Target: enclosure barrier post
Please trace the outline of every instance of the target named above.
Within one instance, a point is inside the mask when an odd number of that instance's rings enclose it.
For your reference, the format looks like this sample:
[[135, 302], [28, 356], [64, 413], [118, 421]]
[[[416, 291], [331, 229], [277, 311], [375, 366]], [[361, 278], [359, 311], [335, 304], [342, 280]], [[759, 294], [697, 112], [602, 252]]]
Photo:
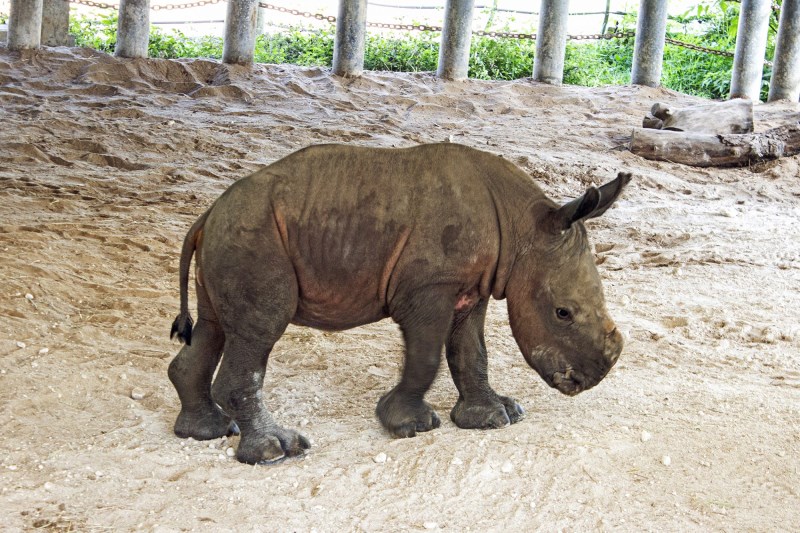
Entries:
[[640, 0], [631, 75], [631, 84], [636, 85], [641, 85], [653, 87], [659, 86], [662, 72], [663, 55], [666, 35], [667, 11], [667, 0]]
[[783, 0], [781, 8], [781, 15], [775, 49], [774, 64], [770, 85], [768, 101], [772, 101], [784, 99], [796, 102], [800, 99], [800, 0]]
[[115, 56], [130, 58], [148, 58], [149, 36], [150, 25], [149, 20], [149, 0], [120, 0], [117, 33], [117, 40], [115, 48]]
[[253, 62], [254, 55], [258, 4], [260, 0], [228, 0], [223, 47], [223, 62], [230, 64], [249, 64]]
[[468, 74], [474, 0], [447, 0], [445, 10], [438, 62], [437, 76], [450, 80], [459, 80], [467, 78]]
[[69, 15], [70, 3], [65, 0], [44, 0], [43, 4], [41, 36], [41, 44], [48, 46], [67, 46], [71, 44], [69, 36]]
[[7, 44], [9, 50], [18, 50], [34, 48], [38, 48], [41, 42], [42, 0], [11, 0], [10, 7], [10, 15], [8, 27]]
[[737, 31], [737, 35], [731, 83], [730, 98], [748, 98], [755, 101], [759, 100], [763, 73], [763, 68], [771, 10], [771, 0], [743, 0], [741, 7]]
[[359, 76], [363, 72], [366, 31], [367, 0], [339, 0], [339, 6], [334, 44], [333, 63], [333, 74], [339, 76]]
[[267, 19], [266, 13], [266, 9], [259, 6], [258, 5], [257, 10], [256, 35], [263, 35], [265, 32], [266, 19]]
[[567, 28], [569, 5], [569, 0], [541, 0], [540, 11], [540, 16], [536, 41], [533, 77], [535, 81], [543, 82], [554, 85], [561, 85], [563, 78], [565, 52], [567, 37]]

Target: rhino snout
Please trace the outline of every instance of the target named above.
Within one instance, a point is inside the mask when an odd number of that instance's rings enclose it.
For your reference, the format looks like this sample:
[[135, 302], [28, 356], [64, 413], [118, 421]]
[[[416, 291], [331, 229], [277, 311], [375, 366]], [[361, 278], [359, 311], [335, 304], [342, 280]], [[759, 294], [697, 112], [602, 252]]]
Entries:
[[612, 324], [606, 328], [602, 352], [598, 353], [594, 356], [583, 359], [581, 364], [567, 364], [562, 368], [544, 377], [548, 384], [567, 396], [574, 396], [597, 385], [608, 373], [615, 364], [618, 359], [623, 347], [623, 337], [616, 327]]

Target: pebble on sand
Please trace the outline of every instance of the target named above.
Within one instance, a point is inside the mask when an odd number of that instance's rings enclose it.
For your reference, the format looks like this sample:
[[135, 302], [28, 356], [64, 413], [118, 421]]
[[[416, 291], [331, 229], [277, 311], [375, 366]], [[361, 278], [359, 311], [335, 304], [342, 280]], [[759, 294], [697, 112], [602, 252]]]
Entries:
[[641, 441], [644, 442], [651, 440], [652, 436], [652, 434], [647, 431], [645, 431], [643, 430], [641, 434]]
[[662, 464], [665, 466], [670, 466], [671, 462], [671, 460], [670, 456], [664, 455], [661, 460]]
[[388, 458], [387, 454], [383, 452], [378, 453], [372, 460], [376, 463], [381, 464], [386, 462]]
[[137, 388], [133, 388], [130, 393], [130, 397], [134, 400], [142, 400], [145, 396], [145, 392], [141, 389]]

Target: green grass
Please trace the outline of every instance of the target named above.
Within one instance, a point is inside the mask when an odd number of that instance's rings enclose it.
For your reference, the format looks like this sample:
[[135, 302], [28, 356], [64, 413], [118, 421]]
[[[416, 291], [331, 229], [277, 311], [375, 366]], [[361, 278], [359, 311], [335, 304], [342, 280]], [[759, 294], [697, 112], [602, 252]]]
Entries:
[[[634, 43], [633, 38], [582, 42], [568, 41], [565, 59], [564, 83], [585, 86], [620, 85], [629, 83]], [[699, 52], [672, 45], [666, 45], [661, 82], [664, 86], [684, 93], [710, 98], [728, 98], [733, 58]], [[440, 34], [428, 32], [412, 32], [401, 38], [370, 34], [366, 38], [365, 70], [412, 72], [419, 71], [435, 71], [437, 66]], [[260, 63], [293, 64], [305, 66], [331, 66], [334, 42], [333, 29], [307, 29], [299, 27], [279, 33], [258, 35], [253, 58]], [[535, 41], [476, 37], [472, 41], [468, 73], [471, 78], [491, 80], [510, 80], [532, 76], [535, 48]], [[192, 38], [176, 30], [168, 32], [153, 27], [150, 34], [149, 55], [158, 58], [202, 57], [218, 59], [222, 57], [223, 41], [217, 37]], [[708, 30], [701, 37], [671, 31], [670, 37], [721, 50], [731, 50], [735, 42], [735, 32], [731, 34], [731, 10], [739, 8], [727, 6], [724, 16], [715, 18], [706, 10], [700, 14], [680, 18], [681, 25], [702, 16]], [[112, 53], [116, 40], [116, 13], [95, 20], [82, 17], [71, 17], [70, 31], [76, 38], [76, 44]], [[630, 27], [636, 20], [631, 17], [623, 21], [623, 27]]]

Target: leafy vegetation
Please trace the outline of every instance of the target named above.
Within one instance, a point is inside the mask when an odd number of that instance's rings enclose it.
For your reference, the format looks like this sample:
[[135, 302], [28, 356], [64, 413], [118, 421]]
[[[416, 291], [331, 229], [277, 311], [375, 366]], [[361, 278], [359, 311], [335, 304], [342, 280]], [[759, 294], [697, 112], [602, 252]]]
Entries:
[[[614, 39], [586, 42], [570, 41], [567, 45], [565, 61], [564, 83], [589, 86], [629, 84], [634, 42], [632, 38]], [[668, 44], [665, 49], [662, 77], [663, 85], [674, 90], [709, 98], [728, 98], [732, 67], [732, 57], [707, 53]], [[728, 51], [734, 50], [740, 3], [722, 0], [704, 3], [679, 16], [670, 18], [668, 37], [715, 50]], [[370, 70], [403, 71], [435, 71], [437, 66], [440, 34], [419, 31], [398, 38], [368, 33], [365, 55], [365, 69]], [[331, 66], [334, 38], [333, 29], [311, 29], [296, 27], [283, 32], [257, 36], [254, 61], [264, 63], [285, 63], [309, 66]], [[507, 80], [528, 77], [532, 73], [535, 41], [474, 37], [470, 51], [469, 76], [474, 78]], [[191, 38], [176, 30], [167, 33], [155, 27], [150, 32], [149, 52], [151, 57], [166, 58], [193, 57], [222, 58], [223, 41], [218, 37]], [[70, 32], [76, 37], [77, 46], [86, 46], [112, 53], [116, 42], [116, 12], [95, 20], [79, 17], [71, 17]], [[635, 29], [636, 15], [628, 15], [616, 21], [616, 31]], [[768, 50], [771, 58], [778, 18], [773, 14]], [[770, 72], [766, 70], [762, 98], [766, 97]]]

